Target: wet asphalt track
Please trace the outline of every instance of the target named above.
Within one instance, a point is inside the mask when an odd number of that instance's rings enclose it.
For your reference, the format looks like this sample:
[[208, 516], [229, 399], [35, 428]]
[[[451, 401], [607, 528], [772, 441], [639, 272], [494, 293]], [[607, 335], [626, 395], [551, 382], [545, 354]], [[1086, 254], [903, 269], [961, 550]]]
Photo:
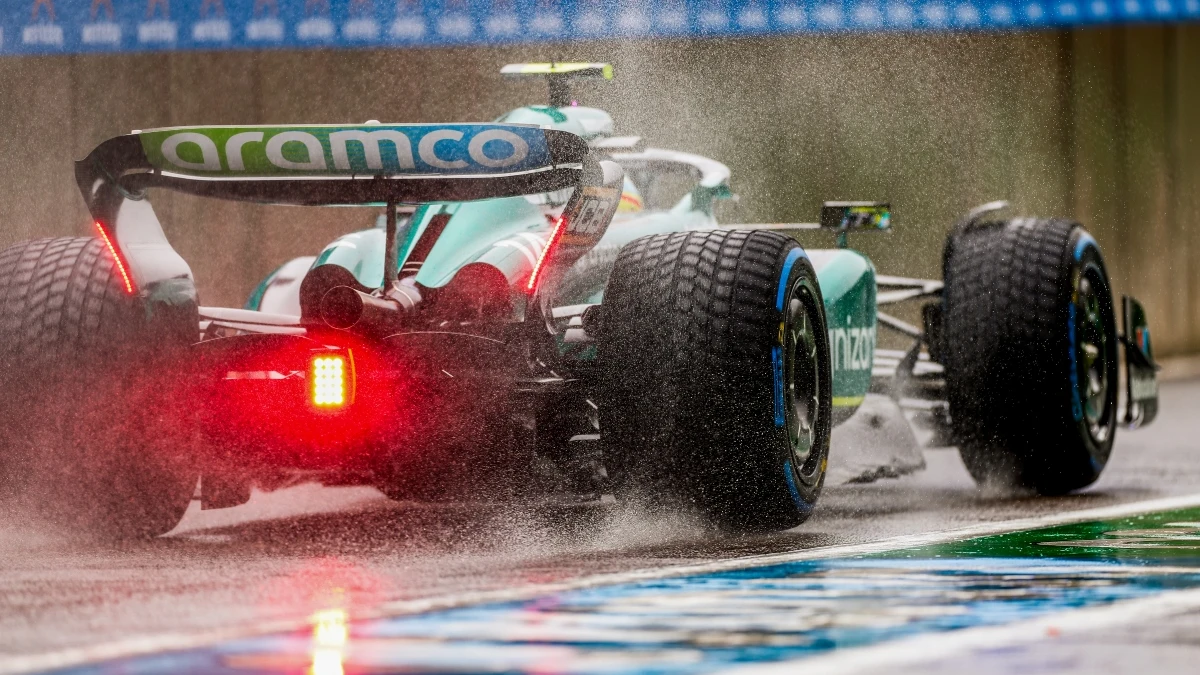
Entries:
[[[178, 530], [166, 538], [117, 550], [62, 538], [14, 514], [3, 514], [0, 539], [0, 671], [54, 654], [69, 662], [83, 656], [121, 652], [139, 644], [170, 644], [170, 636], [240, 635], [271, 622], [304, 619], [336, 602], [352, 617], [369, 615], [387, 602], [464, 600], [470, 594], [561, 582], [592, 575], [707, 562], [741, 556], [875, 541], [885, 538], [1200, 492], [1200, 381], [1164, 384], [1160, 420], [1149, 429], [1120, 435], [1114, 457], [1101, 481], [1085, 493], [1057, 499], [994, 498], [978, 493], [952, 451], [927, 451], [928, 470], [905, 478], [826, 489], [814, 518], [794, 531], [773, 536], [726, 540], [707, 539], [685, 523], [657, 522], [598, 508], [571, 513], [529, 512], [506, 508], [418, 507], [393, 504], [370, 489], [324, 489], [306, 486], [259, 497], [240, 509], [190, 513]], [[936, 672], [962, 672], [969, 661], [972, 670], [1003, 672], [1037, 665], [1048, 670], [1127, 672], [1148, 666], [1187, 673], [1200, 656], [1200, 615], [1184, 611], [1169, 622], [1139, 624], [1135, 630], [1107, 625], [1045, 643], [1038, 641], [998, 652], [982, 665], [976, 654], [946, 653]], [[930, 670], [929, 664], [911, 665], [913, 673]]]

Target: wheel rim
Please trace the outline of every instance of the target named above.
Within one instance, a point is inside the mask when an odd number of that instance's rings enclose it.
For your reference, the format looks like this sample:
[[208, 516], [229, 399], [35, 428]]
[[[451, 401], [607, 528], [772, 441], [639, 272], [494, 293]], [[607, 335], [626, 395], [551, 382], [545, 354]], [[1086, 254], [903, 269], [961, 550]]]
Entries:
[[821, 417], [821, 373], [818, 347], [817, 322], [813, 320], [815, 305], [808, 289], [797, 283], [789, 294], [784, 320], [785, 378], [784, 404], [785, 420], [793, 463], [802, 479], [809, 481], [818, 470], [816, 452], [818, 448]]
[[1088, 266], [1080, 275], [1076, 286], [1075, 309], [1077, 320], [1076, 359], [1077, 372], [1076, 391], [1090, 435], [1098, 442], [1106, 441], [1109, 431], [1109, 418], [1111, 414], [1109, 376], [1114, 346], [1109, 339], [1108, 318], [1111, 312], [1106, 301], [1107, 284], [1099, 270], [1093, 266]]

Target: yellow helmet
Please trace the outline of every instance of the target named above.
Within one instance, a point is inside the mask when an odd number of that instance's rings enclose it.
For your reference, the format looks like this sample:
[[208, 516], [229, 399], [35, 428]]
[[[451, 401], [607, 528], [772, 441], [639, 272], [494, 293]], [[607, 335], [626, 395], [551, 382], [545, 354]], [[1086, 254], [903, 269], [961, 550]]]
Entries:
[[617, 211], [619, 213], [626, 213], [639, 212], [643, 210], [643, 203], [639, 191], [627, 175], [624, 179], [623, 189]]

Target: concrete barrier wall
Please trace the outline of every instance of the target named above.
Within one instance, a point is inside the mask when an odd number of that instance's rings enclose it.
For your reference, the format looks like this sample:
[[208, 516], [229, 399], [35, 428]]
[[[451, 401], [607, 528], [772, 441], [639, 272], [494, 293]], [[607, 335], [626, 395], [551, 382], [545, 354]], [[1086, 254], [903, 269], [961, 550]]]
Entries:
[[1074, 179], [1068, 196], [1076, 214], [1094, 228], [1104, 247], [1117, 286], [1143, 299], [1153, 320], [1157, 348], [1163, 353], [1179, 354], [1200, 351], [1200, 90], [1200, 25], [1175, 28], [1149, 27], [1132, 30], [1079, 31], [1072, 36], [1068, 144]]
[[[1133, 292], [1145, 301], [1154, 322], [1156, 345], [1162, 354], [1200, 351], [1200, 247], [1200, 91], [1200, 25], [1030, 33], [809, 36], [754, 40], [599, 43], [514, 48], [236, 53], [193, 53], [0, 59], [0, 245], [35, 236], [89, 232], [89, 223], [73, 181], [71, 163], [105, 138], [136, 128], [191, 124], [387, 121], [472, 121], [492, 119], [511, 107], [545, 99], [543, 85], [502, 81], [496, 71], [508, 61], [563, 59], [611, 60], [619, 68], [616, 82], [581, 91], [582, 101], [610, 109], [621, 131], [641, 134], [651, 144], [706, 154], [730, 164], [741, 199], [734, 215], [749, 221], [813, 220], [823, 199], [887, 199], [893, 203], [898, 227], [891, 235], [864, 235], [854, 240], [888, 274], [937, 275], [943, 234], [957, 216], [976, 203], [1006, 197], [1023, 213], [1079, 217], [1098, 234], [1119, 291]], [[355, 210], [267, 208], [174, 196], [155, 201], [172, 241], [193, 267], [205, 303], [240, 304], [260, 277], [291, 256], [313, 254], [336, 234], [368, 225], [372, 215]], [[814, 233], [804, 243], [822, 246], [828, 239]]]

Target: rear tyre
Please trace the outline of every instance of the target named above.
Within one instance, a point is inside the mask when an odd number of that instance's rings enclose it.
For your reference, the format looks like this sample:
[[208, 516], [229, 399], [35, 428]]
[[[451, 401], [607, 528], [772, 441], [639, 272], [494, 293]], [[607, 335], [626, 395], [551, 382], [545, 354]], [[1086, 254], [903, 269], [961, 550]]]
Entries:
[[5, 492], [60, 524], [81, 527], [109, 539], [159, 536], [177, 525], [192, 498], [199, 472], [186, 456], [186, 425], [175, 415], [170, 398], [145, 376], [169, 365], [173, 350], [198, 339], [198, 322], [186, 312], [151, 324], [139, 300], [126, 292], [113, 259], [100, 239], [71, 237], [28, 241], [0, 251], [0, 376], [10, 395], [0, 408], [6, 434], [0, 453], [0, 481]]
[[694, 512], [720, 527], [741, 531], [766, 531], [792, 528], [807, 519], [821, 490], [828, 456], [831, 421], [831, 380], [824, 306], [814, 270], [796, 241], [771, 232], [715, 231], [655, 235], [632, 241], [620, 251], [606, 292], [597, 348], [603, 383], [600, 409], [604, 464], [619, 499]]
[[1041, 494], [1064, 494], [1095, 482], [1108, 461], [1116, 429], [1118, 372], [1116, 321], [1110, 286], [1098, 245], [1082, 226], [1068, 220], [1027, 219], [979, 224], [950, 236], [945, 253], [944, 340], [947, 394], [954, 433], [966, 467], [978, 484], [1035, 491]]

